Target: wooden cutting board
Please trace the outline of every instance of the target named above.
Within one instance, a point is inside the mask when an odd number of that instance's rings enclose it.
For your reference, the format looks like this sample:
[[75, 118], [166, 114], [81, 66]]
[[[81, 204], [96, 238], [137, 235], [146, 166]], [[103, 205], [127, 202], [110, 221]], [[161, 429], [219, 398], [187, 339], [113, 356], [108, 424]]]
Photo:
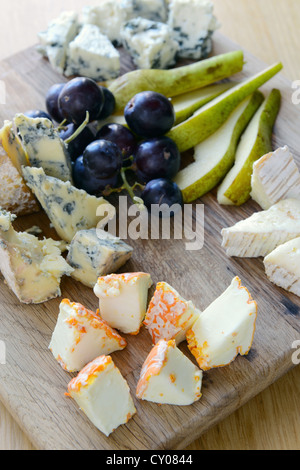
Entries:
[[[138, 413], [127, 424], [120, 427], [108, 438], [95, 428], [78, 408], [75, 402], [65, 396], [68, 383], [74, 375], [66, 373], [57, 363], [48, 348], [57, 317], [60, 298], [40, 305], [21, 305], [0, 276], [0, 340], [6, 344], [6, 365], [0, 365], [0, 398], [37, 449], [50, 450], [92, 449], [109, 450], [183, 449], [202, 434], [294, 367], [292, 360], [292, 343], [300, 337], [300, 299], [272, 285], [265, 276], [262, 259], [229, 259], [221, 247], [221, 229], [231, 225], [260, 209], [252, 200], [240, 208], [219, 206], [213, 192], [196, 202], [205, 204], [205, 232], [204, 247], [198, 251], [186, 251], [185, 240], [127, 240], [134, 248], [133, 258], [122, 271], [145, 271], [150, 273], [154, 282], [166, 281], [179, 291], [182, 296], [193, 301], [199, 309], [204, 309], [229, 286], [234, 276], [239, 276], [259, 305], [256, 331], [252, 348], [248, 356], [238, 357], [231, 365], [204, 373], [202, 391], [203, 395], [199, 402], [187, 407], [178, 407], [138, 401], [135, 397], [135, 390], [141, 367], [151, 348], [150, 336], [144, 328], [137, 337], [126, 337], [129, 346], [123, 351], [113, 353], [112, 357], [129, 383]], [[45, 60], [38, 55], [33, 47], [0, 63], [0, 79], [6, 81], [7, 105], [0, 105], [0, 121], [12, 118], [15, 113], [44, 107], [45, 93], [52, 84], [62, 81], [62, 77], [56, 74]], [[288, 145], [300, 165], [299, 107], [292, 104], [292, 85], [281, 73], [263, 87], [261, 91], [279, 88], [282, 94], [282, 107], [274, 129], [273, 148]], [[62, 296], [81, 303], [92, 309], [97, 309], [97, 301], [92, 290], [69, 278], [64, 278], [62, 284]], [[43, 231], [43, 235], [57, 238], [44, 213], [18, 219], [15, 226], [21, 231], [37, 224]], [[246, 64], [243, 73], [236, 76], [234, 80], [249, 77], [267, 66], [245, 51]], [[240, 48], [218, 32], [214, 40], [214, 55]], [[132, 68], [131, 61], [123, 55], [122, 73]], [[179, 347], [194, 362], [185, 342]]]

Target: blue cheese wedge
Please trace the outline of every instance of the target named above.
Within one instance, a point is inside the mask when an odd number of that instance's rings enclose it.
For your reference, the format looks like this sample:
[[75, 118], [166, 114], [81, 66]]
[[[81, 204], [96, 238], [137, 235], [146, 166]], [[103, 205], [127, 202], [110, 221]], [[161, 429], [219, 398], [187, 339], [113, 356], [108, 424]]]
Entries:
[[107, 325], [100, 317], [98, 313], [90, 310], [78, 303], [73, 302], [64, 298], [60, 304], [57, 322], [50, 343], [49, 348], [55, 358], [64, 370], [71, 372], [78, 372], [88, 363], [100, 355], [111, 353], [125, 348], [127, 344], [125, 340], [114, 330]]
[[88, 287], [94, 288], [98, 278], [104, 275], [115, 273], [131, 258], [133, 249], [119, 238], [112, 235], [105, 231], [98, 229], [91, 229], [87, 230], [81, 230], [77, 232], [70, 245], [68, 254], [67, 261], [74, 270], [72, 273], [72, 277]]
[[294, 159], [288, 147], [286, 146], [265, 155], [254, 163], [251, 183], [252, 187], [251, 197], [265, 210], [268, 209], [279, 201], [283, 199], [293, 198], [300, 199], [300, 172]]
[[239, 257], [264, 257], [270, 253], [278, 246], [290, 240], [300, 236], [300, 200], [292, 199], [287, 199], [281, 201], [265, 211], [256, 212], [248, 218], [239, 222], [233, 226], [222, 230], [222, 234], [223, 240], [222, 245], [226, 250], [228, 256]]
[[40, 240], [35, 236], [25, 232], [24, 233], [15, 231], [12, 224], [16, 217], [9, 212], [2, 210], [0, 212], [0, 269], [7, 283], [10, 288], [21, 302], [27, 304], [38, 304], [57, 297], [61, 295], [60, 284], [63, 275], [70, 275], [73, 269], [69, 266], [61, 255], [60, 242], [49, 239]]
[[104, 35], [96, 25], [88, 24], [84, 24], [76, 37], [69, 45], [67, 53], [67, 65], [65, 71], [65, 76], [74, 76], [74, 75], [87, 77], [97, 81], [104, 81], [118, 77], [120, 73], [120, 54], [106, 35]]
[[101, 210], [101, 215], [106, 213], [115, 214], [115, 208], [102, 197], [98, 198], [90, 195], [83, 190], [80, 190], [72, 186], [70, 182], [64, 182], [56, 178], [50, 177], [46, 175], [42, 168], [36, 168], [27, 166], [23, 168], [23, 175], [29, 187], [33, 192], [46, 213], [58, 235], [65, 241], [71, 243], [78, 230], [94, 228], [98, 225], [105, 216], [98, 216], [97, 211], [100, 205], [103, 206]]
[[61, 179], [63, 181], [72, 181], [72, 173], [71, 160], [66, 145], [59, 135], [57, 130], [49, 119], [43, 118], [31, 118], [21, 114], [17, 114], [14, 119], [14, 124], [17, 129], [20, 138], [29, 164], [34, 167], [43, 168], [46, 175]]
[[296, 295], [300, 296], [300, 238], [298, 237], [281, 245], [264, 258], [264, 263], [266, 274], [270, 281], [274, 284]]
[[131, 3], [132, 7], [133, 17], [142, 17], [154, 21], [162, 22], [166, 22], [168, 16], [167, 5], [165, 0], [127, 0], [127, 3]]
[[173, 37], [172, 31], [168, 25], [163, 23], [150, 20], [138, 17], [128, 21], [124, 26], [121, 33], [124, 47], [131, 56], [133, 61], [138, 68], [143, 69], [164, 69], [175, 64], [176, 54], [178, 50], [178, 42]]
[[59, 17], [50, 22], [46, 30], [38, 34], [39, 42], [38, 51], [46, 57], [47, 57], [53, 68], [58, 72], [62, 74], [64, 70], [66, 61], [66, 54], [68, 45], [75, 37], [77, 35], [79, 26], [78, 21], [78, 15], [73, 11], [63, 11]]
[[212, 49], [212, 37], [214, 32], [218, 27], [218, 23], [213, 13], [214, 6], [212, 2], [208, 0], [170, 0], [169, 7], [169, 13], [168, 24], [172, 29], [174, 33], [174, 37], [179, 44], [178, 57], [183, 58], [195, 59], [199, 60], [208, 56]]

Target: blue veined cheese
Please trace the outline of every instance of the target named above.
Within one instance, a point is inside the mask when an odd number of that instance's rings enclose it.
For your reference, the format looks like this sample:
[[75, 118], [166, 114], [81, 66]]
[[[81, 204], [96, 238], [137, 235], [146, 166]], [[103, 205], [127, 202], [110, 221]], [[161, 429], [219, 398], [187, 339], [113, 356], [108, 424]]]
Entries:
[[171, 0], [169, 6], [169, 14], [168, 23], [174, 33], [174, 38], [178, 41], [179, 45], [178, 57], [182, 58], [197, 59], [201, 59], [207, 57], [210, 53], [212, 49], [212, 36], [214, 32], [218, 27], [218, 23], [213, 13], [214, 6], [210, 0]]
[[115, 273], [131, 258], [133, 249], [123, 241], [103, 230], [96, 229], [78, 231], [72, 241], [69, 247], [69, 252], [67, 257], [67, 261], [73, 269], [72, 277], [87, 286], [93, 288], [97, 281], [98, 277], [108, 274]]
[[65, 67], [67, 46], [75, 37], [77, 35], [79, 26], [78, 21], [78, 15], [72, 11], [65, 11], [57, 18], [49, 23], [47, 30], [39, 33], [38, 36], [40, 43], [38, 47], [38, 51], [48, 58], [50, 63], [59, 73], [63, 73]]
[[[78, 230], [94, 228], [104, 219], [106, 215], [113, 217], [115, 214], [115, 208], [102, 197], [98, 198], [87, 193], [72, 186], [70, 182], [64, 182], [56, 178], [47, 176], [42, 168], [29, 167], [23, 167], [23, 175], [29, 187], [33, 192], [43, 208], [57, 233], [64, 241], [70, 243]], [[103, 205], [100, 212], [105, 215], [97, 216], [98, 208]]]
[[174, 65], [176, 58], [176, 54], [178, 50], [178, 43], [173, 38], [172, 31], [167, 24], [152, 21], [144, 18], [139, 17], [128, 21], [124, 26], [121, 34], [124, 47], [131, 56], [133, 61], [138, 68], [143, 69], [164, 69]]
[[20, 301], [27, 304], [36, 304], [44, 302], [57, 297], [61, 295], [60, 284], [63, 275], [70, 275], [73, 270], [61, 255], [60, 242], [50, 238], [41, 240], [31, 234], [24, 232], [16, 232], [12, 224], [16, 217], [12, 214], [0, 209], [0, 269], [8, 285]]
[[154, 21], [163, 22], [167, 21], [168, 14], [166, 2], [165, 0], [128, 0], [128, 3], [132, 4], [133, 17], [142, 17]]
[[72, 181], [72, 175], [71, 160], [65, 142], [61, 139], [57, 130], [49, 119], [43, 118], [30, 118], [22, 114], [17, 114], [14, 119], [14, 123], [26, 154], [29, 164], [34, 167], [43, 168], [46, 174], [60, 179], [63, 181]]
[[90, 24], [84, 24], [80, 32], [76, 37], [69, 45], [67, 55], [67, 64], [65, 72], [66, 77], [75, 75], [87, 77], [97, 81], [103, 81], [118, 77], [120, 73], [120, 54], [106, 35], [102, 34], [98, 26]]

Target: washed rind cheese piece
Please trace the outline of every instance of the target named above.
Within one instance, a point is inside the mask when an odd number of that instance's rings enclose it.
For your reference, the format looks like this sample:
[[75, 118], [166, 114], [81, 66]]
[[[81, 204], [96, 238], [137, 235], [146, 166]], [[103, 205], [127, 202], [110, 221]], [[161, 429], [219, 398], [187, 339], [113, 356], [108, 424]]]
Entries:
[[252, 345], [255, 330], [255, 326], [257, 315], [257, 304], [252, 298], [248, 290], [242, 285], [239, 278], [235, 277], [228, 289], [205, 310], [187, 333], [187, 340], [189, 349], [196, 359], [200, 368], [205, 371], [213, 368], [226, 366], [234, 360], [238, 354], [243, 355], [247, 355]]
[[72, 186], [70, 182], [64, 182], [59, 179], [47, 176], [42, 168], [24, 167], [23, 174], [27, 184], [34, 193], [51, 222], [57, 233], [64, 241], [71, 243], [78, 230], [94, 228], [100, 223], [104, 216], [97, 216], [97, 211], [100, 206], [113, 216], [115, 212], [115, 208], [102, 197], [98, 198], [90, 195], [83, 190], [80, 190]]
[[173, 38], [172, 31], [168, 25], [160, 22], [155, 22], [141, 17], [137, 17], [130, 20], [125, 24], [122, 30], [121, 35], [124, 47], [127, 50], [136, 66], [140, 69], [165, 69], [175, 64], [176, 56], [178, 49], [178, 43]]
[[60, 242], [49, 239], [40, 240], [33, 235], [25, 232], [21, 233], [14, 230], [12, 223], [15, 219], [15, 216], [8, 212], [2, 210], [0, 213], [0, 269], [8, 285], [21, 302], [27, 304], [38, 304], [57, 297], [61, 295], [60, 284], [63, 275], [71, 275], [72, 269], [61, 255]]
[[274, 152], [270, 152], [262, 157], [254, 163], [251, 184], [252, 188], [251, 195], [252, 199], [258, 203], [264, 210], [268, 209], [273, 205], [283, 199], [287, 199], [291, 198], [300, 199], [300, 173], [295, 161], [288, 147], [279, 148]]
[[112, 327], [126, 334], [130, 334], [134, 335], [139, 333], [143, 321], [146, 313], [148, 297], [148, 291], [152, 285], [151, 275], [145, 273], [140, 272], [136, 273], [113, 274], [99, 278], [94, 288], [94, 293], [99, 299], [99, 308], [100, 316]]
[[272, 251], [278, 246], [290, 240], [300, 236], [300, 200], [292, 199], [287, 199], [281, 201], [265, 211], [256, 212], [248, 218], [239, 222], [230, 228], [224, 228], [221, 233], [223, 238], [222, 247], [225, 248], [228, 256], [237, 257], [245, 257], [249, 258], [256, 257], [264, 257]]
[[165, 282], [160, 282], [156, 285], [156, 289], [148, 307], [144, 323], [152, 339], [153, 344], [156, 344], [160, 339], [170, 340], [175, 339], [177, 345], [184, 340], [185, 340], [186, 334], [198, 317], [200, 312], [191, 301], [186, 301], [178, 292]]
[[68, 254], [67, 261], [74, 269], [72, 273], [72, 277], [89, 287], [94, 288], [98, 278], [105, 275], [117, 272], [132, 256], [133, 248], [128, 245], [119, 238], [99, 229], [90, 229], [88, 230], [82, 230], [77, 232], [70, 245]]
[[97, 313], [91, 311], [80, 304], [64, 299], [60, 305], [60, 309], [56, 325], [51, 340], [49, 347], [52, 353], [63, 369], [69, 372], [78, 372], [88, 363], [100, 355], [106, 355], [125, 348], [127, 344], [125, 340], [115, 331], [104, 322]]
[[216, 18], [213, 13], [214, 7], [212, 2], [207, 0], [171, 0], [169, 3], [169, 15], [168, 24], [173, 29], [174, 37], [179, 44], [178, 58], [199, 59], [205, 58], [211, 53], [212, 47], [212, 37], [214, 32], [219, 26]]
[[36, 199], [25, 183], [23, 177], [21, 176], [9, 157], [4, 151], [2, 147], [0, 147], [0, 207], [5, 210], [13, 213], [18, 216], [31, 214], [39, 211], [40, 207]]
[[139, 399], [145, 400], [161, 404], [180, 405], [182, 406], [189, 405], [199, 400], [201, 396], [202, 376], [202, 371], [197, 367], [177, 348], [175, 340], [166, 341], [161, 339], [152, 349], [142, 367], [141, 374], [137, 385], [136, 394]]
[[63, 181], [72, 181], [72, 173], [71, 160], [65, 142], [60, 138], [57, 130], [49, 119], [43, 118], [30, 118], [22, 114], [17, 114], [14, 119], [14, 123], [17, 129], [20, 137], [30, 165], [34, 167], [43, 168], [46, 175], [61, 179]]
[[90, 78], [96, 81], [104, 81], [118, 77], [120, 73], [120, 55], [118, 51], [113, 45], [107, 36], [103, 34], [96, 25], [84, 24], [75, 39], [69, 44], [67, 54], [67, 63], [65, 71], [65, 75], [68, 77], [76, 75]]
[[264, 258], [264, 264], [267, 276], [272, 283], [288, 291], [300, 296], [300, 238], [296, 238], [285, 243], [276, 248], [276, 249]]
[[74, 11], [63, 11], [59, 17], [49, 23], [47, 30], [43, 31], [38, 34], [39, 41], [40, 43], [37, 49], [41, 54], [48, 58], [49, 62], [56, 71], [62, 74], [64, 71], [66, 60], [66, 53], [68, 44], [72, 41], [77, 34], [79, 29], [78, 16]]
[[103, 433], [108, 436], [121, 425], [127, 423], [136, 412], [127, 382], [123, 377], [110, 356], [99, 356], [83, 368], [75, 378], [71, 380], [68, 386], [68, 393], [76, 402], [82, 411], [97, 428]]

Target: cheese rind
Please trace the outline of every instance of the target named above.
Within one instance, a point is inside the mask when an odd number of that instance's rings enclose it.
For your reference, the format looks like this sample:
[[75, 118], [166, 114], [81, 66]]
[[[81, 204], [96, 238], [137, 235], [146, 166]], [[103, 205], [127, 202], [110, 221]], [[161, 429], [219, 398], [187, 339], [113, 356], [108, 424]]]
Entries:
[[2, 145], [5, 151], [18, 171], [21, 176], [22, 174], [22, 166], [28, 165], [29, 163], [25, 150], [23, 148], [22, 143], [19, 137], [15, 132], [13, 128], [13, 122], [6, 120], [3, 126], [0, 131], [0, 137]]
[[91, 229], [87, 230], [82, 230], [77, 232], [70, 245], [68, 254], [67, 261], [74, 269], [72, 273], [72, 277], [89, 287], [94, 288], [98, 278], [105, 275], [117, 272], [132, 256], [133, 249], [122, 240], [100, 229]]
[[68, 393], [76, 402], [80, 408], [94, 425], [103, 433], [108, 436], [121, 425], [127, 423], [136, 412], [136, 410], [130, 392], [129, 386], [110, 356], [100, 356], [84, 367], [74, 379], [72, 379], [68, 386]]
[[52, 353], [63, 369], [69, 372], [78, 372], [88, 363], [100, 355], [106, 355], [125, 348], [127, 344], [125, 340], [115, 331], [104, 322], [97, 313], [91, 311], [80, 304], [64, 299], [60, 305], [60, 309], [56, 325], [49, 346]]
[[94, 288], [94, 293], [99, 299], [99, 306], [100, 316], [112, 327], [126, 334], [138, 334], [142, 325], [146, 313], [148, 297], [148, 291], [152, 284], [151, 276], [147, 273], [137, 272], [139, 273], [133, 273], [113, 274], [99, 278]]
[[226, 250], [227, 256], [240, 257], [264, 257], [272, 251], [278, 246], [290, 240], [300, 236], [300, 200], [292, 199], [287, 199], [279, 202], [266, 211], [257, 212], [248, 218], [239, 222], [235, 225], [229, 228], [224, 228], [221, 233], [223, 238], [222, 245]]
[[202, 376], [202, 371], [191, 362], [176, 346], [175, 340], [166, 341], [161, 339], [151, 350], [142, 367], [136, 391], [136, 395], [140, 399], [162, 404], [181, 405], [189, 405], [199, 400], [201, 396]]
[[71, 243], [78, 230], [93, 228], [100, 224], [104, 216], [97, 216], [97, 209], [102, 205], [104, 210], [107, 206], [107, 211], [112, 217], [115, 212], [115, 208], [102, 197], [97, 198], [88, 194], [83, 190], [80, 190], [72, 186], [70, 182], [64, 182], [59, 179], [47, 176], [42, 168], [24, 167], [23, 174], [27, 184], [33, 192], [37, 198], [59, 236], [65, 241]]
[[156, 289], [148, 307], [144, 323], [152, 339], [153, 344], [155, 344], [161, 339], [170, 340], [175, 339], [177, 345], [185, 339], [186, 333], [197, 319], [200, 313], [200, 312], [191, 301], [186, 301], [178, 292], [165, 282], [160, 282], [156, 285]]
[[4, 211], [0, 211], [0, 269], [7, 283], [10, 288], [22, 303], [31, 304], [36, 304], [44, 302], [57, 297], [61, 295], [60, 282], [63, 275], [71, 275], [72, 269], [61, 255], [60, 242], [49, 239], [40, 240], [33, 235], [25, 232], [24, 233], [16, 232], [12, 226], [15, 216], [8, 212]]
[[179, 43], [173, 39], [172, 31], [168, 25], [163, 23], [149, 20], [141, 17], [137, 17], [125, 23], [121, 33], [124, 48], [128, 51], [131, 56], [133, 61], [138, 68], [143, 69], [164, 69], [174, 65]]
[[265, 211], [273, 205], [283, 199], [289, 199], [291, 198], [300, 199], [300, 172], [288, 147], [286, 146], [265, 155], [254, 163], [251, 183], [252, 189], [251, 196]]
[[243, 287], [239, 278], [235, 277], [228, 289], [205, 310], [187, 333], [187, 340], [189, 349], [196, 359], [200, 368], [205, 371], [213, 368], [226, 366], [235, 359], [238, 354], [243, 355], [248, 354], [252, 344], [255, 331], [255, 326], [257, 315], [257, 304], [252, 298], [248, 290]]
[[67, 53], [67, 63], [65, 71], [65, 76], [82, 76], [90, 78], [96, 81], [103, 81], [115, 78], [120, 74], [120, 55], [106, 35], [102, 34], [98, 26], [89, 24], [84, 24], [79, 33], [69, 45]]
[[17, 114], [14, 119], [14, 123], [17, 129], [29, 163], [32, 167], [43, 168], [46, 175], [54, 177], [64, 181], [72, 181], [72, 173], [71, 160], [65, 142], [61, 139], [57, 130], [49, 119], [43, 118], [30, 118], [22, 114]]
[[274, 284], [288, 291], [300, 296], [300, 238], [296, 238], [285, 243], [279, 246], [267, 256], [264, 259], [264, 263], [266, 274], [270, 281]]

